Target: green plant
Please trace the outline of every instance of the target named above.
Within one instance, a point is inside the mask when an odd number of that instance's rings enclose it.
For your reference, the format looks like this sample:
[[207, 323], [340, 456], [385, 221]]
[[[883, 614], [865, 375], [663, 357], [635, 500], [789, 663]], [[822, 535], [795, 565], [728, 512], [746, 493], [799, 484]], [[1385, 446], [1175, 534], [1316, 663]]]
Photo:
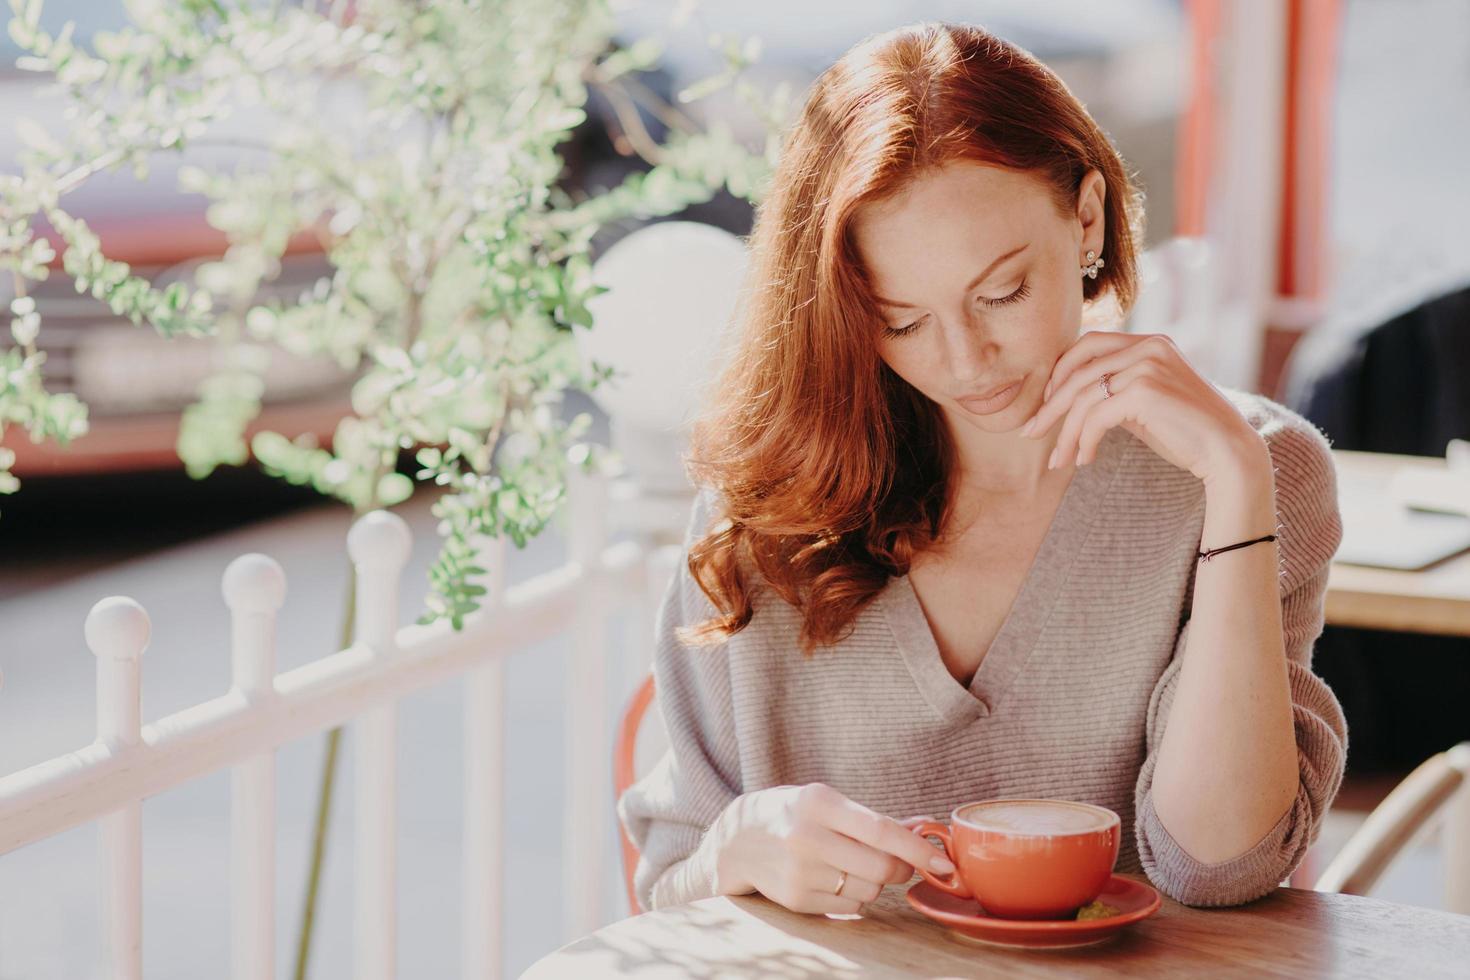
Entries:
[[[613, 16], [604, 0], [382, 0], [295, 4], [221, 0], [129, 1], [130, 27], [96, 35], [89, 51], [74, 42], [71, 24], [53, 34], [41, 27], [42, 0], [11, 0], [10, 35], [27, 54], [18, 65], [53, 76], [73, 123], [63, 138], [22, 122], [23, 173], [0, 176], [0, 264], [14, 279], [10, 347], [0, 357], [0, 437], [8, 424], [62, 444], [86, 431], [86, 408], [72, 394], [48, 392], [41, 381], [43, 318], [26, 284], [45, 279], [56, 256], [37, 226], [49, 222], [64, 244], [63, 273], [117, 313], [166, 335], [208, 336], [221, 346], [220, 366], [183, 414], [177, 450], [194, 477], [255, 458], [266, 472], [333, 497], [360, 513], [402, 502], [414, 492], [415, 480], [396, 472], [400, 451], [416, 450], [417, 479], [446, 488], [432, 506], [443, 538], [420, 623], [446, 619], [458, 630], [481, 599], [474, 539], [504, 535], [520, 546], [543, 529], [564, 499], [566, 465], [613, 466], [613, 456], [582, 440], [591, 418], [562, 419], [554, 409], [567, 389], [593, 390], [612, 379], [611, 368], [578, 359], [572, 333], [592, 326], [590, 240], [608, 222], [676, 213], [720, 190], [758, 201], [777, 153], [790, 90], [766, 98], [741, 77], [759, 45], [719, 38], [728, 68], [682, 93], [688, 103], [729, 84], [768, 127], [764, 147], [748, 151], [721, 122], [699, 125], [674, 106], [658, 103], [636, 77], [663, 55], [657, 38], [616, 47]], [[226, 254], [199, 266], [192, 281], [159, 288], [103, 253], [96, 234], [63, 207], [62, 198], [94, 174], [126, 167], [144, 177], [155, 154], [210, 144], [238, 147], [241, 165], [228, 173], [188, 165], [179, 171], [180, 190], [208, 198], [207, 218], [230, 241]], [[261, 431], [247, 445], [244, 432], [261, 411], [265, 369], [273, 352], [330, 356], [357, 373], [348, 414], [326, 448], [307, 436]], [[556, 148], [585, 118], [590, 87], [605, 93], [629, 141], [652, 168], [581, 201], [556, 186], [564, 166]], [[332, 271], [294, 301], [260, 301], [261, 285], [276, 276], [289, 239], [304, 230], [316, 236]], [[261, 112], [271, 123], [245, 136], [223, 125], [240, 109]], [[322, 839], [319, 834], [297, 970], [304, 971]], [[650, 138], [637, 113], [640, 100], [670, 126], [662, 144]], [[318, 818], [324, 828], [338, 733], [332, 732]], [[12, 454], [0, 449], [0, 493], [16, 490]]]

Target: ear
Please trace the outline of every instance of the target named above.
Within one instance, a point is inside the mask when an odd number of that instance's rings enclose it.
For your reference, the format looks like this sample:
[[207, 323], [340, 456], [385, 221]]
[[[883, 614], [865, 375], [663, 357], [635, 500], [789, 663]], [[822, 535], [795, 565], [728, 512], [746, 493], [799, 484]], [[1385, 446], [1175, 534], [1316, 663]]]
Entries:
[[1105, 237], [1105, 219], [1104, 204], [1106, 193], [1106, 182], [1101, 172], [1094, 168], [1087, 172], [1080, 183], [1076, 207], [1077, 219], [1081, 235], [1080, 252], [1085, 253], [1088, 249], [1101, 254]]

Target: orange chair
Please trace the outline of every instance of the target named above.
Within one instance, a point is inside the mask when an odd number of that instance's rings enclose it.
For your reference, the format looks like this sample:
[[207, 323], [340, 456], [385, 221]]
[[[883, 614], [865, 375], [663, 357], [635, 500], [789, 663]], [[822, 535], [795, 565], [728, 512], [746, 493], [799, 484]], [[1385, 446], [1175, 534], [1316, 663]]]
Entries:
[[[638, 734], [642, 721], [654, 697], [654, 679], [650, 673], [633, 695], [620, 721], [614, 748], [613, 764], [615, 799], [619, 799], [638, 777], [635, 771], [635, 752]], [[634, 888], [633, 876], [640, 854], [619, 822], [619, 832], [622, 844], [623, 867], [630, 911], [634, 914], [642, 913]]]

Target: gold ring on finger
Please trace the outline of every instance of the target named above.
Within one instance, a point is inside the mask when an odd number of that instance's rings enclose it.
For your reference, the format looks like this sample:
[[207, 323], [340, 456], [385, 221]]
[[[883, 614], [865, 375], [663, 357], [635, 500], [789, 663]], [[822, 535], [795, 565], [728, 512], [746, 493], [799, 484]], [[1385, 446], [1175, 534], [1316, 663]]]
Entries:
[[837, 884], [834, 890], [833, 894], [840, 897], [842, 891], [848, 879], [848, 872], [844, 869], [840, 874]]

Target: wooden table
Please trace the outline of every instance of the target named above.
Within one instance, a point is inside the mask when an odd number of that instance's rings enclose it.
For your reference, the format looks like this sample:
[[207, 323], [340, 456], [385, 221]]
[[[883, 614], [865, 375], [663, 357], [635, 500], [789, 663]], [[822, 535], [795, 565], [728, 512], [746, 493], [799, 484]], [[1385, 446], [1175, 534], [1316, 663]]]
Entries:
[[[1325, 614], [1328, 625], [1470, 637], [1470, 551], [1419, 571], [1401, 571], [1335, 563], [1330, 568]], [[1386, 487], [1394, 471], [1402, 464], [1436, 465], [1431, 457], [1333, 450], [1340, 480], [1348, 479], [1367, 481]], [[1385, 491], [1385, 506], [1391, 505]], [[1440, 458], [1437, 465], [1443, 467], [1446, 463]]]
[[966, 943], [911, 908], [904, 898], [907, 885], [888, 887], [860, 919], [840, 920], [794, 913], [759, 896], [711, 899], [624, 919], [547, 956], [522, 975], [523, 979], [626, 977], [652, 978], [1059, 977], [1281, 977], [1464, 978], [1470, 968], [1470, 917], [1365, 898], [1285, 888], [1247, 905], [1220, 909], [1193, 909], [1166, 898], [1154, 916], [1128, 927], [1101, 945], [1072, 949], [1021, 951]]

